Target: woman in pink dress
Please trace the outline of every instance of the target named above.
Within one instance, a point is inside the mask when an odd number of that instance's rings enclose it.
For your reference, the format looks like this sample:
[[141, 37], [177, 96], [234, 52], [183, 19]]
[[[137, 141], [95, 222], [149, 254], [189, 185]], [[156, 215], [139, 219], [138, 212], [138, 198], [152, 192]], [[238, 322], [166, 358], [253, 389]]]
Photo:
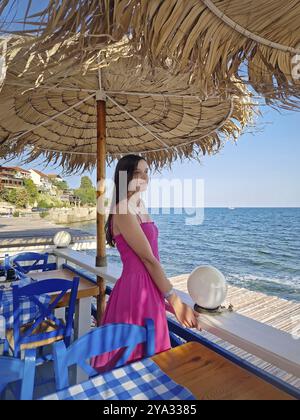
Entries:
[[[155, 350], [158, 354], [171, 348], [166, 314], [165, 299], [171, 305], [178, 320], [184, 327], [197, 328], [197, 322], [196, 315], [192, 309], [183, 303], [174, 291], [172, 285], [166, 276], [160, 262], [158, 247], [158, 228], [150, 218], [141, 199], [141, 192], [146, 190], [149, 182], [148, 171], [148, 164], [142, 157], [134, 155], [127, 155], [120, 160], [116, 168], [114, 180], [114, 193], [111, 210], [106, 225], [106, 233], [107, 243], [112, 246], [116, 246], [120, 254], [123, 265], [123, 272], [115, 285], [109, 298], [101, 324], [125, 323], [143, 326], [147, 318], [153, 319], [155, 326]], [[100, 371], [104, 371], [113, 367], [114, 361], [118, 356], [118, 350], [93, 358], [91, 366]], [[129, 358], [128, 363], [143, 358], [143, 346], [139, 344]]]

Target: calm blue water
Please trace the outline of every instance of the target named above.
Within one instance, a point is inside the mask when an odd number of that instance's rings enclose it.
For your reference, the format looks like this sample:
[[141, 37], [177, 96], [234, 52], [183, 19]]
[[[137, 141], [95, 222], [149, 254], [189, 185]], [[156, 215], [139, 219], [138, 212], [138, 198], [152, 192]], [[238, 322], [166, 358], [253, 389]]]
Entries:
[[[186, 225], [187, 214], [175, 214], [173, 209], [172, 214], [154, 214], [150, 212], [152, 218], [159, 227], [160, 234], [159, 241], [161, 261], [167, 275], [172, 276], [190, 272], [199, 265], [208, 264], [215, 266], [223, 272], [230, 284], [289, 299], [300, 301], [300, 209], [241, 208], [232, 210], [210, 208], [204, 210], [204, 224], [193, 226]], [[108, 257], [110, 262], [121, 265], [118, 250], [108, 249]], [[86, 224], [81, 228], [95, 233], [95, 224]]]

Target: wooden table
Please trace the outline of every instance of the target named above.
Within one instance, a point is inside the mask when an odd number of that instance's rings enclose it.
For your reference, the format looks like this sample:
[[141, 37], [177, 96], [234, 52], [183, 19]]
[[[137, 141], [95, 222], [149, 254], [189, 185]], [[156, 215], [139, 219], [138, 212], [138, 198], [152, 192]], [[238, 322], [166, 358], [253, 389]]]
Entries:
[[[80, 276], [77, 298], [75, 320], [75, 339], [79, 338], [90, 330], [91, 326], [91, 317], [92, 297], [95, 297], [100, 293], [96, 284]], [[73, 280], [73, 277], [79, 277], [71, 271], [66, 269], [61, 269], [57, 270], [52, 270], [47, 272], [30, 273], [30, 276], [34, 279], [39, 280], [43, 280], [51, 278], [54, 279], [58, 279]], [[65, 298], [57, 307], [63, 308], [68, 306], [68, 300], [69, 294], [66, 294]], [[55, 299], [55, 296], [52, 298]]]
[[211, 350], [196, 342], [190, 342], [188, 343], [159, 354], [152, 358], [166, 374], [179, 384], [189, 389], [197, 399], [202, 400], [293, 400], [293, 398], [287, 394], [231, 362]]

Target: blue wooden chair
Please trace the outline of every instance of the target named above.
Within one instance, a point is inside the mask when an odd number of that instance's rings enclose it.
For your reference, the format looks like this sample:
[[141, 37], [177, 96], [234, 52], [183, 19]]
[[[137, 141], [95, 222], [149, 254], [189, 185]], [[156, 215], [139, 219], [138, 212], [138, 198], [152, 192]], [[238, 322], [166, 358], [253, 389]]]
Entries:
[[11, 267], [10, 262], [10, 258], [8, 254], [5, 254], [4, 262], [4, 266], [5, 270], [6, 270]]
[[[64, 340], [65, 344], [69, 346], [71, 338], [73, 319], [79, 282], [79, 278], [75, 277], [73, 281], [57, 279], [49, 279], [30, 284], [21, 288], [17, 285], [13, 286], [13, 304], [14, 318], [13, 329], [7, 330], [7, 340], [12, 351], [15, 357], [20, 357], [20, 352], [27, 349], [38, 348], [48, 345], [60, 340]], [[24, 298], [29, 304], [31, 303], [36, 312], [33, 316], [34, 321], [25, 325], [20, 325], [20, 315], [22, 310], [24, 310]], [[63, 301], [65, 305], [68, 298], [68, 309], [66, 322], [55, 317], [54, 312], [55, 308]], [[44, 295], [55, 294], [51, 300], [50, 297], [48, 304], [42, 304], [38, 297]], [[70, 290], [70, 296], [66, 295]]]
[[121, 357], [115, 362], [114, 369], [124, 365], [137, 345], [145, 342], [145, 357], [152, 357], [155, 353], [155, 334], [154, 323], [152, 319], [146, 319], [145, 323], [145, 327], [127, 324], [109, 324], [95, 329], [80, 338], [67, 349], [63, 342], [55, 343], [53, 350], [53, 354], [56, 384], [57, 391], [69, 387], [68, 367], [75, 365], [79, 365], [89, 377], [99, 375], [99, 372], [92, 368], [87, 362], [90, 358], [112, 351], [121, 349]]
[[[5, 336], [6, 324], [5, 318], [1, 315], [0, 316], [0, 333], [1, 331], [0, 338], [0, 344], [3, 348], [3, 354], [7, 355], [8, 351], [8, 343]], [[3, 292], [4, 291], [0, 290], [0, 308], [1, 306], [1, 302], [3, 294]]]
[[0, 357], [0, 395], [3, 394], [5, 389], [10, 383], [21, 380], [21, 389], [19, 399], [24, 400], [32, 400], [33, 396], [34, 383], [35, 377], [36, 357], [35, 350], [27, 350], [25, 353], [25, 359], [23, 360], [18, 359], [10, 357]]
[[[9, 259], [10, 264], [14, 266], [18, 272], [23, 274], [27, 274], [31, 271], [38, 270], [47, 271], [48, 267], [48, 261], [49, 253], [42, 254], [33, 252], [27, 252], [29, 253], [24, 253], [14, 256]], [[21, 263], [30, 263], [29, 265], [25, 265]]]

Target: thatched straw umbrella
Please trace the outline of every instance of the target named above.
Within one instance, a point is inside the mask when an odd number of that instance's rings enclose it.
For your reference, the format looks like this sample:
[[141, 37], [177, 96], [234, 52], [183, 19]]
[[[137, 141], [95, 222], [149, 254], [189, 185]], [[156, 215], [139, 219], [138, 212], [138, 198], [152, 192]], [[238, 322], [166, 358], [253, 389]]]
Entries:
[[[196, 82], [191, 84], [189, 73], [171, 76], [169, 70], [148, 68], [145, 62], [141, 65], [139, 58], [126, 55], [122, 45], [116, 46], [89, 66], [76, 63], [66, 71], [63, 62], [53, 70], [52, 59], [45, 65], [37, 55], [28, 61], [22, 38], [8, 40], [7, 46], [9, 63], [0, 97], [0, 158], [10, 158], [25, 153], [29, 162], [41, 156], [49, 163], [60, 163], [68, 172], [90, 169], [97, 164], [97, 180], [100, 186], [98, 193], [97, 232], [97, 266], [106, 265], [104, 226], [105, 221], [104, 198], [105, 162], [109, 163], [128, 153], [141, 154], [150, 165], [158, 169], [170, 164], [176, 159], [185, 157], [199, 159], [204, 154], [217, 152], [228, 137], [237, 138], [243, 128], [253, 119], [253, 105], [249, 93], [242, 84], [232, 81], [230, 91], [216, 93], [206, 96]], [[100, 293], [99, 312], [103, 312], [105, 291], [103, 279], [99, 279]], [[115, 59], [120, 53], [123, 58]], [[123, 51], [116, 54], [116, 48]]]
[[7, 52], [7, 40], [5, 39], [0, 39], [0, 92], [5, 79], [7, 66], [6, 60]]
[[124, 35], [130, 35], [130, 44], [141, 57], [147, 56], [151, 64], [165, 66], [166, 60], [172, 59], [177, 71], [188, 71], [205, 84], [214, 81], [230, 80], [233, 74], [238, 77], [244, 72], [244, 81], [249, 84], [271, 104], [288, 108], [299, 106], [300, 92], [300, 81], [293, 78], [293, 58], [300, 53], [300, 2], [296, 0], [274, 0], [270, 1], [252, 0], [116, 0], [112, 1], [94, 0], [75, 2], [71, 0], [49, 0], [48, 7], [27, 21], [35, 24], [33, 32], [37, 35], [32, 53], [51, 54], [54, 45], [60, 42], [60, 60], [65, 58], [65, 42], [76, 34], [80, 42], [70, 48], [68, 56], [80, 53], [84, 60], [92, 57], [100, 44], [119, 42]]
[[218, 92], [212, 86], [208, 94], [202, 90], [202, 84], [195, 80], [191, 84], [190, 73], [174, 75], [166, 68], [152, 68], [129, 53], [126, 45], [119, 44], [107, 50], [105, 56], [100, 56], [91, 63], [78, 63], [72, 59], [73, 67], [63, 63], [58, 66], [56, 54], [45, 64], [41, 57], [35, 56], [28, 59], [25, 40], [19, 37], [10, 39], [7, 43], [8, 70], [0, 99], [1, 120], [0, 125], [0, 144], [2, 156], [17, 155], [29, 151], [28, 162], [42, 155], [50, 162], [61, 162], [68, 172], [91, 169], [96, 163], [97, 142], [96, 127], [96, 96], [102, 96], [106, 101], [107, 135], [106, 146], [107, 150], [106, 157], [108, 164], [127, 153], [138, 153], [145, 157], [148, 163], [158, 169], [170, 164], [179, 157], [188, 157], [198, 159], [204, 154], [218, 151], [222, 144], [222, 135], [237, 138], [242, 130], [252, 118], [254, 103], [248, 90], [238, 81], [233, 78], [229, 84], [220, 86]]

